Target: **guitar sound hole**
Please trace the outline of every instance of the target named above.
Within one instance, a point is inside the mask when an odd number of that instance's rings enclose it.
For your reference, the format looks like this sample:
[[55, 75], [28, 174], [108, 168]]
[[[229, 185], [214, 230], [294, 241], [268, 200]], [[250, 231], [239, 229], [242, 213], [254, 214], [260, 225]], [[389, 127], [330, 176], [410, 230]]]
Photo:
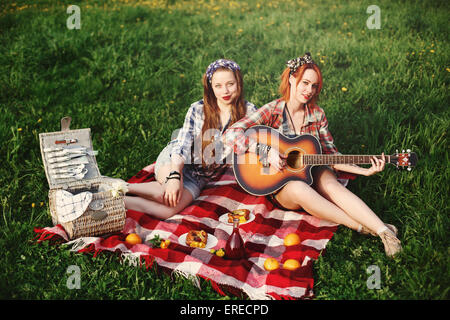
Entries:
[[302, 167], [301, 158], [301, 154], [299, 151], [295, 150], [296, 151], [290, 151], [287, 157], [287, 164], [290, 168], [297, 169]]

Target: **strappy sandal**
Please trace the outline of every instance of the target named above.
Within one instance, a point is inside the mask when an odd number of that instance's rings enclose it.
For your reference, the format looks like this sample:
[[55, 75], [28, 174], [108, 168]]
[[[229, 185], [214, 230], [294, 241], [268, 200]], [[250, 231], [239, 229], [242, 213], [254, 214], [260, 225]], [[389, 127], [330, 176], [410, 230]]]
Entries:
[[396, 254], [402, 250], [401, 243], [401, 242], [394, 234], [390, 229], [389, 229], [380, 233], [379, 235], [384, 245], [385, 251], [387, 256], [392, 257]]
[[[366, 235], [370, 234], [374, 236], [378, 236], [379, 235], [375, 232], [369, 229], [363, 225], [361, 225], [361, 230], [358, 232], [361, 234]], [[398, 233], [398, 230], [394, 225], [390, 224], [385, 224], [385, 226], [395, 234], [396, 237]]]

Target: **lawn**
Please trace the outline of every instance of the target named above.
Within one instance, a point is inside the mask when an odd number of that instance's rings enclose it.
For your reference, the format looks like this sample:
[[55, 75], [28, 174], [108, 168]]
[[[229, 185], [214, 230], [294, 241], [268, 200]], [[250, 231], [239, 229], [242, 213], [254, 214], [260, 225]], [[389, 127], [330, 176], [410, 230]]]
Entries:
[[[0, 2], [0, 130], [1, 141], [0, 190], [1, 209], [0, 228], [0, 299], [229, 299], [216, 293], [208, 282], [201, 280], [202, 291], [186, 279], [161, 273], [156, 269], [134, 268], [121, 264], [114, 254], [87, 255], [70, 252], [60, 246], [35, 242], [33, 228], [52, 225], [48, 205], [48, 187], [39, 150], [39, 133], [60, 130], [60, 119], [69, 114], [72, 118], [72, 128], [91, 128], [100, 172], [107, 176], [127, 179], [155, 160], [175, 129], [181, 127], [188, 106], [202, 97], [201, 77], [210, 62], [223, 57], [237, 61], [243, 69], [246, 99], [259, 107], [278, 97], [278, 81], [286, 61], [309, 51], [322, 69], [325, 84], [318, 104], [325, 110], [337, 146], [343, 154], [392, 154], [397, 149], [411, 149], [418, 154], [419, 162], [413, 171], [398, 171], [391, 165], [375, 177], [359, 177], [349, 185], [385, 222], [397, 225], [404, 250], [395, 260], [387, 258], [379, 239], [360, 235], [341, 226], [314, 267], [316, 299], [449, 299], [449, 193], [449, 99], [450, 61], [449, 28], [450, 4], [446, 1], [283, 1], [147, 1], [127, 0], [105, 1], [16, 1]], [[81, 267], [82, 283], [80, 290], [67, 289], [67, 268], [72, 265]], [[367, 23], [374, 13], [366, 10], [373, 3], [379, 7], [380, 29], [369, 29]], [[73, 3], [80, 8], [80, 29], [69, 29], [72, 14], [66, 10]], [[379, 289], [368, 287], [374, 268], [379, 271]]]

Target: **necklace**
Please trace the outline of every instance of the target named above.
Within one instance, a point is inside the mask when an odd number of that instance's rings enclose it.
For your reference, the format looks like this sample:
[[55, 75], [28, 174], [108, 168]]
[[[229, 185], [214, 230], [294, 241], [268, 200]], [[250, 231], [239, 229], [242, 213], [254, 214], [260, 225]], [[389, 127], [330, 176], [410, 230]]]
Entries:
[[[290, 122], [294, 131], [294, 133], [296, 136], [300, 134], [301, 133], [297, 134], [294, 123], [291, 116], [287, 103], [286, 105], [286, 109], [288, 116], [290, 120]], [[301, 132], [301, 126], [302, 128], [305, 117], [305, 110], [303, 113], [303, 116], [301, 124], [300, 130]]]

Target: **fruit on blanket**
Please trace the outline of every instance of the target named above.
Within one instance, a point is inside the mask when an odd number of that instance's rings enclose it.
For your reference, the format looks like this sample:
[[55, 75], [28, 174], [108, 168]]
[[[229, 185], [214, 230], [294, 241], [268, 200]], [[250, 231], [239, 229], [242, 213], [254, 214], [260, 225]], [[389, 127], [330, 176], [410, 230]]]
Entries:
[[279, 262], [274, 258], [267, 258], [264, 263], [264, 267], [267, 271], [271, 271], [275, 270], [279, 268]]
[[168, 248], [171, 242], [169, 239], [168, 239], [161, 241], [160, 246], [161, 249], [165, 249]]
[[139, 244], [142, 243], [142, 240], [138, 234], [134, 233], [129, 233], [125, 239], [125, 242], [131, 245]]
[[225, 250], [222, 248], [218, 250], [214, 253], [218, 256], [221, 257], [223, 257], [225, 254]]
[[286, 236], [284, 239], [284, 245], [287, 246], [291, 246], [295, 245], [300, 244], [301, 241], [299, 235], [295, 233], [291, 233], [287, 235]]
[[284, 262], [283, 267], [284, 269], [291, 270], [291, 271], [295, 270], [300, 267], [300, 262], [294, 259], [288, 259]]

